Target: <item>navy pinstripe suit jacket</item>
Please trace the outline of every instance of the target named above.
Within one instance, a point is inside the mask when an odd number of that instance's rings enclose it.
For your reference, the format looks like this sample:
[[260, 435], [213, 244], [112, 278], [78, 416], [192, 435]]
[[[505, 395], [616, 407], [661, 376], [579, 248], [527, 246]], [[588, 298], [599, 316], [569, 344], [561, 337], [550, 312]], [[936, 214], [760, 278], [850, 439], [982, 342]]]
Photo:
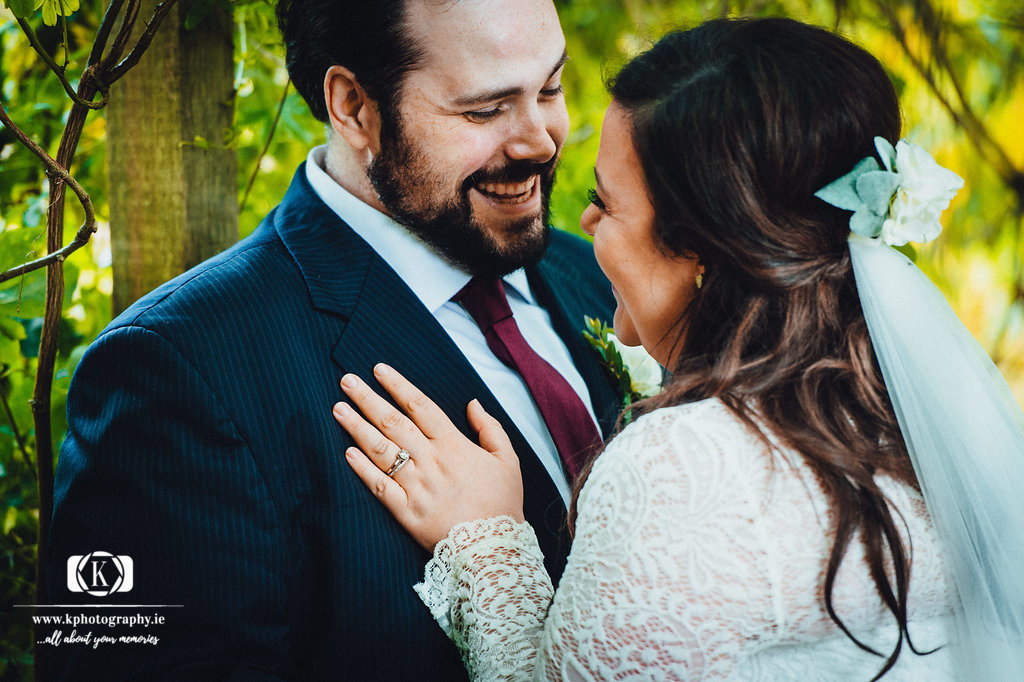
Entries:
[[[475, 396], [505, 424], [523, 464], [526, 515], [537, 530], [552, 577], [560, 576], [568, 551], [563, 504], [538, 459], [454, 344], [390, 267], [315, 195], [301, 166], [283, 201], [250, 237], [147, 295], [119, 317], [96, 340], [76, 370], [68, 401], [69, 432], [57, 468], [56, 499], [46, 571], [50, 602], [181, 605], [170, 609], [96, 609], [104, 614], [160, 613], [167, 622], [148, 628], [77, 627], [79, 634], [154, 634], [158, 645], [39, 647], [40, 679], [227, 678], [450, 680], [466, 678], [458, 655], [411, 589], [428, 558], [354, 476], [341, 455], [351, 441], [330, 415], [343, 373], [352, 371], [372, 382], [372, 365], [388, 361], [423, 389], [468, 433], [464, 406]], [[609, 319], [614, 301], [587, 243], [555, 230], [549, 252], [528, 277], [587, 383], [603, 429], [609, 434], [618, 407], [610, 385], [580, 335], [585, 314]], [[100, 598], [68, 591], [67, 558], [99, 550], [134, 559], [134, 589]]]

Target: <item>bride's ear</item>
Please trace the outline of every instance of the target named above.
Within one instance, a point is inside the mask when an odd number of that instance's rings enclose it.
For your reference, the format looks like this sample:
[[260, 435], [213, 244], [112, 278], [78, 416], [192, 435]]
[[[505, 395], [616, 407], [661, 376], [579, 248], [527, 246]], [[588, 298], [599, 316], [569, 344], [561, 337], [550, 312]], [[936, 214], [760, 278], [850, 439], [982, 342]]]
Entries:
[[343, 138], [354, 151], [374, 155], [379, 151], [380, 141], [380, 117], [376, 102], [370, 98], [352, 71], [340, 65], [333, 65], [326, 72], [324, 82], [324, 94], [330, 127]]

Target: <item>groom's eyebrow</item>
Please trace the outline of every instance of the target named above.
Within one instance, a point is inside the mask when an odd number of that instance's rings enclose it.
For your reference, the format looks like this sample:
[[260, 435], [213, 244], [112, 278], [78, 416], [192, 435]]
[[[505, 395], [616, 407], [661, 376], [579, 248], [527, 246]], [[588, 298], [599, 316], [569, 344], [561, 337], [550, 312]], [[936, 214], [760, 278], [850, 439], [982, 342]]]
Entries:
[[[522, 95], [525, 91], [522, 86], [511, 86], [513, 87], [496, 88], [478, 93], [457, 98], [453, 102], [453, 106], [464, 107], [470, 107], [488, 103], [503, 99]], [[561, 56], [549, 73], [545, 81], [550, 80], [569, 59], [567, 49], [563, 49]]]

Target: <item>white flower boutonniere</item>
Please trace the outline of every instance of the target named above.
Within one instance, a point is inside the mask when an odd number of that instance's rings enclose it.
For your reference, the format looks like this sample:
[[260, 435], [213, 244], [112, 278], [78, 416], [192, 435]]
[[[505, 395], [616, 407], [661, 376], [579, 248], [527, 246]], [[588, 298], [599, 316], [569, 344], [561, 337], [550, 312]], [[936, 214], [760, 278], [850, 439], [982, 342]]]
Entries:
[[936, 163], [932, 156], [919, 146], [900, 139], [895, 148], [883, 137], [874, 137], [875, 145], [884, 166], [884, 170], [872, 156], [860, 161], [853, 170], [816, 192], [815, 196], [836, 207], [854, 212], [850, 220], [851, 231], [861, 236], [878, 239], [891, 246], [901, 246], [911, 241], [926, 242], [936, 238], [941, 231], [940, 215], [965, 182], [958, 175]]
[[[610, 327], [597, 319], [585, 317], [586, 327], [582, 334], [600, 356], [602, 363], [613, 379], [624, 409], [628, 409], [631, 404], [638, 400], [656, 395], [662, 388], [663, 370], [657, 362], [642, 346], [632, 347], [623, 345], [615, 336]], [[625, 422], [629, 422], [629, 414], [627, 410]]]
[[608, 332], [608, 341], [618, 350], [622, 359], [626, 374], [630, 380], [630, 388], [633, 394], [641, 398], [651, 397], [660, 391], [663, 378], [662, 368], [654, 358], [641, 346], [626, 346], [619, 341], [613, 332]]

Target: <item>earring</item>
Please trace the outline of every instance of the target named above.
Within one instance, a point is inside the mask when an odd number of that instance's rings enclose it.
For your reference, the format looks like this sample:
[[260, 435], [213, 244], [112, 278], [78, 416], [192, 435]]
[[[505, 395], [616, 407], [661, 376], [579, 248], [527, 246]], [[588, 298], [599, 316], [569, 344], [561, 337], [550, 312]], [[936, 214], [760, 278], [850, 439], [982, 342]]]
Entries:
[[703, 274], [699, 272], [696, 276], [695, 280], [696, 286], [697, 289], [701, 289], [703, 284]]

